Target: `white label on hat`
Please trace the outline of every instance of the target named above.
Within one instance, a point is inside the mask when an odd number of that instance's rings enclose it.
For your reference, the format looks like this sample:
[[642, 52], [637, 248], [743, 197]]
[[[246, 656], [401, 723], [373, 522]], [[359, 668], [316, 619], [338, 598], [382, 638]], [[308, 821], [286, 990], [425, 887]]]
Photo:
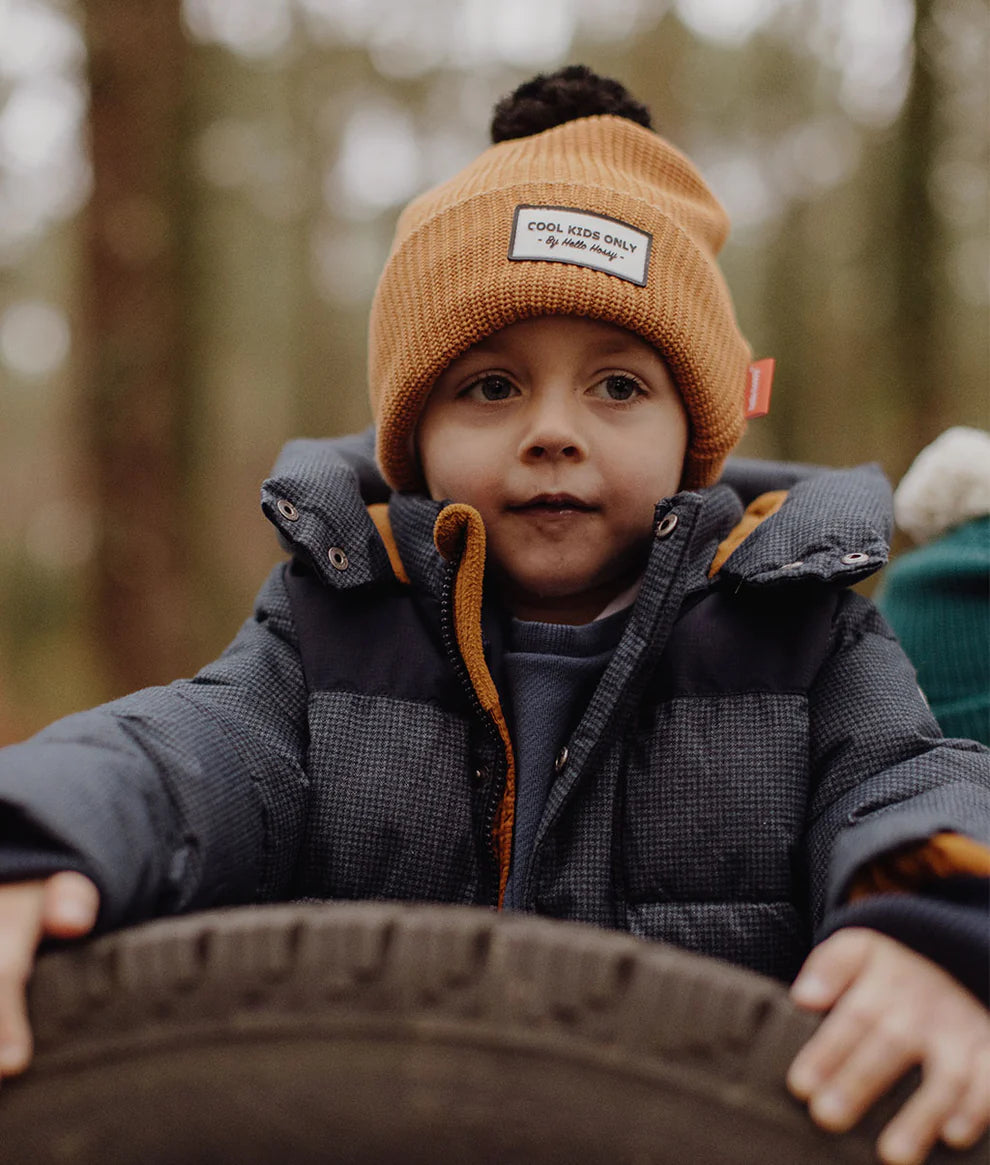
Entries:
[[646, 285], [652, 236], [628, 224], [590, 212], [560, 207], [520, 205], [516, 207], [508, 258], [517, 261], [546, 261], [567, 263], [597, 269], [642, 286]]

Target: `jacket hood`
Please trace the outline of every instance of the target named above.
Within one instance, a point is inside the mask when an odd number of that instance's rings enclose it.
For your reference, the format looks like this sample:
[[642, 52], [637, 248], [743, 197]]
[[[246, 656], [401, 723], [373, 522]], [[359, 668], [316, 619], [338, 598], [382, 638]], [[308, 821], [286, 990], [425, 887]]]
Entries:
[[727, 558], [719, 573], [720, 580], [738, 585], [770, 585], [797, 579], [837, 582], [848, 585], [861, 581], [886, 564], [893, 527], [892, 490], [879, 465], [868, 464], [849, 469], [831, 469], [799, 464], [733, 459], [728, 462], [719, 485], [734, 489], [745, 506], [767, 491], [786, 490], [786, 497], [779, 509], [760, 523]]
[[[889, 484], [877, 465], [835, 470], [802, 464], [730, 458], [714, 490], [731, 490], [740, 503], [740, 510], [768, 491], [788, 491], [782, 506], [754, 529], [730, 555], [718, 573], [723, 584], [764, 586], [801, 579], [856, 583], [886, 563], [893, 525], [892, 496]], [[262, 509], [275, 526], [285, 549], [308, 560], [322, 579], [336, 588], [344, 589], [393, 576], [387, 551], [366, 507], [389, 502], [392, 494], [375, 463], [375, 431], [371, 426], [361, 433], [339, 438], [293, 440], [284, 447], [261, 491]], [[431, 525], [443, 504], [423, 498], [421, 504]]]
[[321, 579], [338, 589], [347, 589], [390, 576], [392, 572], [385, 547], [366, 507], [389, 500], [391, 491], [378, 472], [374, 456], [374, 430], [370, 428], [361, 433], [339, 438], [293, 440], [284, 446], [269, 477], [262, 485], [261, 509], [276, 528], [282, 548], [308, 561]]

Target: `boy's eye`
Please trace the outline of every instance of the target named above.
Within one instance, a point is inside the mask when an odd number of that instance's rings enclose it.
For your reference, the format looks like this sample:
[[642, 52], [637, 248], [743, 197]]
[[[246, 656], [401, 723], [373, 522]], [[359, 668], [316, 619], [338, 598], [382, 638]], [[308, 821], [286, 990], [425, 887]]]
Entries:
[[506, 377], [498, 375], [488, 375], [480, 378], [474, 382], [465, 390], [464, 395], [474, 399], [492, 402], [508, 399], [515, 391], [512, 382]]
[[603, 396], [613, 401], [621, 402], [631, 400], [644, 393], [638, 380], [630, 375], [618, 374], [611, 374], [594, 386], [595, 395]]

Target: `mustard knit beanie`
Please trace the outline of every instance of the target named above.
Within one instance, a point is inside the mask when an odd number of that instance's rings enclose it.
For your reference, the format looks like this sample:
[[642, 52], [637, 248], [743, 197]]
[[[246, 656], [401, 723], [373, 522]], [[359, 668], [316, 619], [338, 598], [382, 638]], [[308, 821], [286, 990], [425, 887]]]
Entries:
[[[378, 430], [378, 459], [385, 479], [398, 491], [424, 488], [414, 449], [415, 425], [433, 383], [450, 362], [485, 337], [513, 323], [535, 316], [569, 314], [609, 322], [638, 334], [660, 351], [682, 395], [691, 428], [682, 485], [691, 489], [712, 483], [743, 431], [746, 382], [751, 353], [738, 328], [729, 294], [715, 259], [728, 231], [727, 216], [690, 161], [658, 134], [624, 116], [605, 113], [568, 120], [527, 136], [499, 141], [451, 179], [413, 200], [400, 215], [390, 255], [375, 294], [369, 324], [369, 376], [372, 407]], [[576, 67], [556, 75], [581, 72], [595, 83], [622, 88]]]

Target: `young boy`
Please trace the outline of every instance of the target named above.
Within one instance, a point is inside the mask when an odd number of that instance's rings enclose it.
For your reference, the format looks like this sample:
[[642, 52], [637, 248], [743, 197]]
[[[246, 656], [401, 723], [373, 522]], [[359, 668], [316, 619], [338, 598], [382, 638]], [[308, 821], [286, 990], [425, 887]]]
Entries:
[[988, 985], [978, 892], [989, 869], [990, 774], [985, 750], [940, 738], [903, 656], [870, 605], [846, 587], [883, 564], [889, 500], [878, 473], [770, 473], [783, 488], [750, 501], [758, 467], [721, 470], [742, 429], [749, 354], [714, 260], [728, 223], [693, 165], [650, 129], [648, 114], [613, 83], [571, 69], [523, 87], [497, 110], [492, 149], [404, 211], [371, 314], [370, 375], [380, 477], [366, 437], [290, 445], [263, 492], [263, 505], [294, 557], [271, 575], [251, 619], [222, 658], [195, 677], [67, 719], [1, 755], [0, 1071], [22, 1071], [30, 1055], [22, 992], [41, 936], [71, 937], [169, 912], [298, 896], [414, 899], [504, 906], [629, 930], [791, 979], [798, 1003], [831, 1013], [793, 1064], [788, 1083], [824, 1127], [845, 1130], [910, 1066], [923, 1066], [923, 1083], [883, 1134], [879, 1151], [889, 1164], [920, 1161], [936, 1141], [972, 1145], [990, 1122], [990, 1020], [976, 994]]

